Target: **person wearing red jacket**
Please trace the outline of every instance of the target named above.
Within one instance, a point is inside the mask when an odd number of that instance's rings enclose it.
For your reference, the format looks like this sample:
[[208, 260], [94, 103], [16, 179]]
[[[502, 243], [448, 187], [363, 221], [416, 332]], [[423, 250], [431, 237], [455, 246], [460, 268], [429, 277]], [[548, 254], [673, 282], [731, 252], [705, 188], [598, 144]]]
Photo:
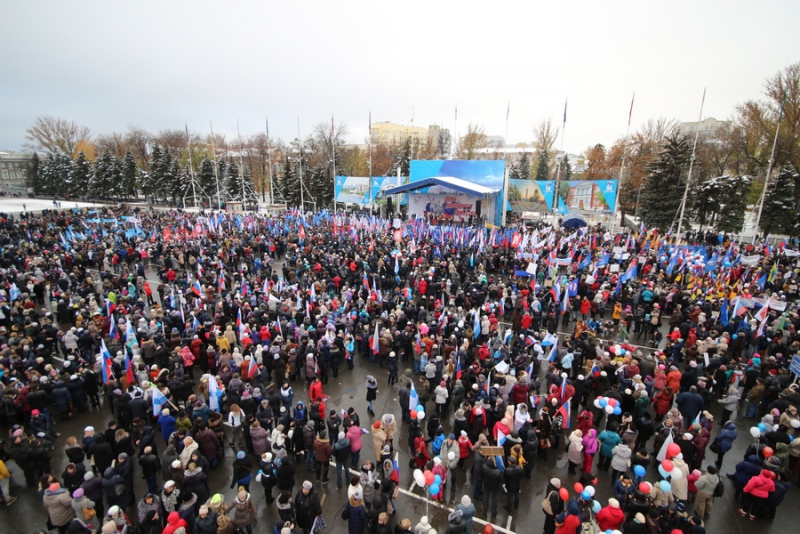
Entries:
[[760, 474], [752, 477], [743, 489], [744, 495], [744, 507], [739, 509], [739, 513], [744, 517], [748, 517], [751, 521], [755, 519], [757, 511], [758, 513], [766, 502], [770, 493], [775, 492], [775, 485], [774, 481], [775, 475], [772, 471], [766, 470], [762, 470]]
[[620, 508], [619, 502], [613, 498], [608, 499], [608, 506], [604, 507], [595, 515], [602, 533], [608, 530], [618, 530], [620, 526], [625, 520], [625, 514]]
[[168, 515], [167, 520], [167, 526], [163, 529], [162, 534], [174, 534], [175, 531], [180, 528], [188, 529], [188, 525], [186, 521], [182, 519], [177, 511], [173, 511]]

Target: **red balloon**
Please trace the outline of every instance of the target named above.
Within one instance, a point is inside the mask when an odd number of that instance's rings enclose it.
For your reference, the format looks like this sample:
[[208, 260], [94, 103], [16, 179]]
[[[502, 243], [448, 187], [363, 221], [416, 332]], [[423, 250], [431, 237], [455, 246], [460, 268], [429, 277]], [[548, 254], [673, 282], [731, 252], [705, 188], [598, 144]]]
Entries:
[[762, 449], [762, 453], [765, 458], [769, 458], [774, 455], [774, 450], [769, 447], [765, 447]]
[[661, 465], [663, 469], [667, 472], [671, 472], [674, 468], [674, 465], [672, 461], [668, 460], [665, 459], [662, 463]]
[[576, 482], [573, 487], [575, 491], [575, 492], [580, 494], [584, 489], [584, 487], [580, 482]]
[[681, 453], [681, 451], [680, 446], [674, 443], [673, 443], [668, 446], [667, 452], [669, 457], [674, 457]]
[[435, 478], [433, 473], [429, 470], [425, 470], [424, 473], [425, 481], [427, 485], [431, 485], [434, 481]]
[[609, 406], [616, 407], [617, 405], [617, 400], [613, 398], [608, 398], [608, 400], [607, 401]]
[[646, 482], [642, 482], [638, 485], [639, 489], [642, 493], [647, 494], [650, 492], [651, 488], [650, 484]]
[[559, 496], [560, 496], [562, 500], [567, 501], [569, 498], [569, 493], [567, 489], [565, 488], [561, 488], [559, 491]]
[[412, 419], [412, 420], [416, 420], [418, 412], [416, 410], [412, 409], [411, 411], [410, 409], [410, 415]]

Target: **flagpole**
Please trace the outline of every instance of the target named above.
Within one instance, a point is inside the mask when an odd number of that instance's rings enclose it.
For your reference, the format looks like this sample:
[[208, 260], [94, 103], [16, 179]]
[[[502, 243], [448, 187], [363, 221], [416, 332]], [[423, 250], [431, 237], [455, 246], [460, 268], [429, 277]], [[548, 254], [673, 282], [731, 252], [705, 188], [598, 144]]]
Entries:
[[[622, 160], [618, 183], [617, 192], [615, 199], [614, 213], [618, 213], [619, 199], [621, 192], [621, 188], [626, 158], [627, 146], [631, 122], [633, 105], [635, 98], [635, 92], [634, 90], [629, 113], [629, 118], [626, 130], [626, 134], [624, 140]], [[620, 226], [624, 226], [624, 217], [621, 217], [620, 222]]]
[[374, 207], [373, 189], [372, 182], [372, 166], [371, 125], [371, 109], [369, 112], [369, 123], [368, 139], [369, 161], [369, 178], [368, 183], [370, 198], [370, 215], [372, 215]]
[[272, 172], [271, 154], [269, 133], [268, 124], [268, 117], [266, 120], [266, 130], [267, 150], [269, 170], [270, 192], [270, 204], [275, 203], [274, 196], [274, 190], [273, 181], [274, 183]]
[[454, 127], [454, 137], [455, 141], [453, 144], [453, 150], [451, 150], [451, 159], [456, 159], [457, 155], [458, 144], [457, 125], [457, 103], [455, 107], [455, 111], [454, 120], [455, 118]]
[[699, 117], [695, 136], [694, 145], [691, 157], [686, 186], [684, 192], [681, 204], [680, 215], [678, 222], [677, 235], [680, 237], [687, 198], [691, 182], [692, 171], [695, 158], [696, 149], [700, 128], [700, 123], [702, 120], [702, 115], [706, 91], [705, 87], [702, 98]]
[[188, 124], [185, 124], [186, 131], [187, 135], [187, 145], [189, 160], [189, 167], [191, 179], [191, 183], [193, 195], [193, 205], [196, 209], [197, 206], [195, 184], [195, 178], [192, 161], [192, 154], [189, 134], [188, 131]]
[[[561, 161], [558, 165], [556, 171], [556, 176], [552, 212], [557, 215], [559, 194], [560, 171], [563, 160], [563, 156]], [[561, 146], [560, 151], [563, 152], [563, 148], [565, 132], [566, 117], [568, 98], [565, 102], [564, 116], [563, 119], [561, 137]]]
[[217, 191], [218, 209], [221, 210], [221, 199], [219, 185], [218, 167], [216, 155], [214, 135], [213, 128], [213, 124], [210, 120], [211, 141], [212, 147], [212, 153], [214, 160], [214, 167], [216, 186]]
[[239, 148], [240, 172], [240, 176], [242, 199], [242, 207], [243, 211], [246, 211], [245, 182], [244, 177], [244, 169], [242, 157], [242, 142], [241, 136], [239, 132], [239, 123], [237, 117], [237, 133]]
[[770, 175], [773, 167], [778, 136], [785, 103], [785, 92], [784, 90], [783, 101], [780, 113], [779, 120], [776, 126], [776, 130], [774, 138], [773, 145], [770, 157], [764, 185], [761, 197], [759, 202], [759, 206], [757, 218], [754, 230], [753, 243], [755, 242], [759, 232], [759, 227], [766, 195], [769, 183]]
[[[508, 131], [509, 123], [510, 105], [510, 101], [508, 101], [506, 119], [505, 135], [504, 140], [504, 145], [509, 143], [508, 142]], [[504, 149], [503, 157], [504, 155], [504, 160], [506, 160], [506, 153]], [[505, 207], [504, 205], [504, 209], [505, 211]]]
[[332, 113], [331, 145], [332, 153], [332, 183], [334, 188], [333, 205], [333, 210], [336, 214], [336, 197], [335, 192], [336, 174], [335, 151], [335, 128], [334, 117]]
[[299, 115], [297, 118], [298, 140], [299, 153], [298, 160], [298, 176], [300, 184], [300, 200], [301, 204], [300, 209], [304, 214], [304, 197], [303, 192], [302, 169], [302, 142], [300, 136], [300, 126]]

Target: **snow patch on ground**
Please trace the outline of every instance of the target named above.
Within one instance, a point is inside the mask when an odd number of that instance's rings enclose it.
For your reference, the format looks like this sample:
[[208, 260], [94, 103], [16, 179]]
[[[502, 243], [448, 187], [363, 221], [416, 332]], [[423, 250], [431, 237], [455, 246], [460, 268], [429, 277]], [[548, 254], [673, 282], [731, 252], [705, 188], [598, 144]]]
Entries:
[[[27, 211], [40, 211], [46, 209], [54, 209], [53, 201], [49, 199], [15, 198], [8, 197], [0, 197], [0, 212], [9, 213], [21, 213], [27, 209]], [[61, 209], [88, 208], [107, 206], [109, 204], [101, 204], [60, 200]]]

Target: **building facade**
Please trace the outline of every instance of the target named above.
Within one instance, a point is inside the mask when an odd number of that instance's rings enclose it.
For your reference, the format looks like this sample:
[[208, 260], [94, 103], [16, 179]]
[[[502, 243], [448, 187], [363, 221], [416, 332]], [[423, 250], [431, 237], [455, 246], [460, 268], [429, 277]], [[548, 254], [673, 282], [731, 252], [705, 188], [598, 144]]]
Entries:
[[699, 122], [684, 122], [680, 124], [679, 131], [680, 135], [686, 135], [693, 137], [699, 132], [699, 137], [716, 135], [718, 130], [727, 125], [730, 124], [730, 121], [720, 121], [712, 117], [708, 117]]
[[24, 195], [28, 192], [26, 184], [30, 161], [32, 154], [24, 153], [18, 153], [11, 151], [2, 151], [0, 154], [0, 177], [2, 180], [2, 192], [8, 195], [13, 194], [19, 194]]

